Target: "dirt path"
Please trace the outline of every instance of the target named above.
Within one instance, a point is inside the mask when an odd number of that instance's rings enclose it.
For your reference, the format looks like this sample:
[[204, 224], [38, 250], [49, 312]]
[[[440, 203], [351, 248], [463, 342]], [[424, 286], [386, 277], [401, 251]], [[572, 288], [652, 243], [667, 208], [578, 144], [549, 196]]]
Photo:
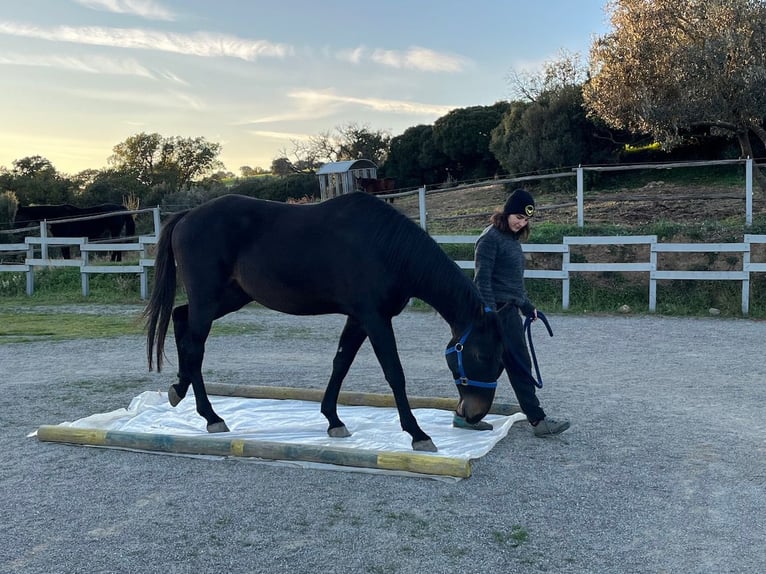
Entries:
[[[4, 459], [0, 469], [0, 571], [23, 574], [201, 572], [385, 573], [516, 572], [598, 573], [631, 572], [756, 572], [766, 570], [763, 519], [766, 514], [766, 432], [763, 409], [766, 368], [761, 360], [764, 324], [745, 320], [571, 316], [551, 316], [555, 336], [535, 339], [546, 384], [540, 395], [547, 412], [573, 420], [573, 427], [559, 440], [535, 439], [526, 423], [514, 425], [509, 436], [475, 464], [472, 478], [455, 483], [383, 475], [313, 470], [229, 460], [209, 460], [41, 443], [25, 436], [38, 427], [126, 406], [138, 392], [165, 388], [175, 378], [172, 370], [159, 375], [146, 372], [142, 337], [0, 345], [0, 444]], [[210, 381], [324, 387], [343, 318], [297, 318], [253, 308], [227, 318], [264, 328], [258, 335], [213, 337], [209, 342], [204, 372]], [[411, 394], [455, 397], [442, 356], [449, 328], [433, 313], [407, 311], [394, 322]], [[379, 368], [366, 344], [346, 383], [346, 390], [387, 392]], [[508, 383], [503, 382], [497, 400], [513, 401]]]

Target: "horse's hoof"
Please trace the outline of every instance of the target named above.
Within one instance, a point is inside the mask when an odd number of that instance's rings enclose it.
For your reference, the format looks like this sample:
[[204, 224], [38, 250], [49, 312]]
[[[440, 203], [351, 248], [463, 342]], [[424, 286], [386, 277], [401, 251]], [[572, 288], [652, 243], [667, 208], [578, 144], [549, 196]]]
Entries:
[[174, 407], [178, 405], [181, 401], [183, 397], [179, 396], [174, 386], [172, 384], [168, 391], [168, 399], [171, 406]]
[[434, 444], [431, 439], [420, 441], [413, 441], [412, 446], [413, 450], [417, 451], [430, 452], [438, 452], [437, 448]]
[[327, 432], [330, 437], [337, 438], [343, 438], [350, 437], [352, 433], [348, 431], [347, 427], [344, 425], [339, 427], [329, 428]]
[[229, 432], [229, 428], [227, 426], [224, 421], [217, 422], [207, 425], [207, 432], [212, 433]]

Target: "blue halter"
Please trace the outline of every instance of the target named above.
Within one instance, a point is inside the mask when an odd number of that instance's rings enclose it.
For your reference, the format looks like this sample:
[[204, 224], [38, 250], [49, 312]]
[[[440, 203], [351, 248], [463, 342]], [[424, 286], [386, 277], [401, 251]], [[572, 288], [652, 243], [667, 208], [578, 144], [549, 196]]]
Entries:
[[485, 382], [473, 380], [468, 378], [464, 369], [462, 355], [464, 344], [472, 330], [471, 326], [462, 336], [458, 342], [453, 346], [446, 349], [445, 355], [449, 355], [453, 352], [457, 354], [458, 370], [459, 378], [454, 379], [457, 386], [472, 386], [482, 388], [495, 389], [497, 385], [497, 381], [491, 382]]

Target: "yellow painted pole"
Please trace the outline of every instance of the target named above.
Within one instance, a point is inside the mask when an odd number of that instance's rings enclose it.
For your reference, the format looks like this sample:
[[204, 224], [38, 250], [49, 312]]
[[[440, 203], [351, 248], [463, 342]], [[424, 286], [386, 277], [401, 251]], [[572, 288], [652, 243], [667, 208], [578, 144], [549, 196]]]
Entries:
[[[321, 402], [325, 391], [318, 389], [310, 389], [274, 386], [255, 386], [210, 382], [205, 385], [208, 393], [213, 395], [265, 399], [299, 400]], [[342, 391], [339, 396], [338, 404], [353, 406], [366, 406], [395, 408], [395, 402], [392, 394], [382, 394]], [[410, 396], [409, 400], [411, 408], [432, 408], [451, 411], [455, 409], [458, 399], [451, 398]], [[520, 412], [520, 407], [507, 403], [494, 403], [489, 412], [496, 415], [507, 416]]]
[[269, 460], [300, 461], [385, 470], [409, 471], [415, 473], [466, 478], [471, 475], [470, 461], [433, 454], [410, 452], [391, 452], [278, 442], [239, 438], [230, 438], [218, 435], [171, 435], [79, 428], [60, 425], [44, 425], [37, 430], [37, 437], [40, 441], [186, 454], [225, 456], [251, 457]]

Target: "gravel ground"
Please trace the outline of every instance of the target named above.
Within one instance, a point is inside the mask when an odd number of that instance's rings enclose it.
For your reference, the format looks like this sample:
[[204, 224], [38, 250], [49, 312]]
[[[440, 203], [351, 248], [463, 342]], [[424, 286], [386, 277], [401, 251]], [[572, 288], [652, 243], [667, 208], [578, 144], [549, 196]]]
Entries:
[[[763, 418], [766, 375], [762, 354], [765, 324], [746, 320], [645, 317], [550, 316], [556, 337], [551, 338], [537, 325], [535, 343], [546, 383], [539, 395], [549, 415], [570, 419], [574, 426], [559, 439], [534, 439], [528, 423], [517, 423], [491, 453], [473, 463], [473, 477], [459, 482], [248, 463], [237, 459], [213, 460], [43, 443], [26, 436], [42, 424], [54, 424], [125, 406], [142, 390], [166, 389], [175, 376], [171, 365], [161, 374], [147, 372], [142, 337], [82, 341], [0, 344], [0, 420], [3, 463], [0, 467], [0, 572], [20, 573], [355, 572], [368, 573], [537, 572], [576, 573], [730, 573], [766, 571], [766, 426]], [[342, 317], [292, 317], [250, 307], [225, 320], [264, 327], [258, 334], [211, 337], [204, 367], [209, 381], [323, 388], [343, 321]], [[408, 310], [394, 321], [411, 395], [456, 396], [441, 354], [450, 331], [436, 314]], [[346, 381], [345, 390], [388, 392], [367, 344]], [[502, 383], [497, 400], [514, 403], [510, 385]], [[110, 312], [138, 312], [128, 306]]]

